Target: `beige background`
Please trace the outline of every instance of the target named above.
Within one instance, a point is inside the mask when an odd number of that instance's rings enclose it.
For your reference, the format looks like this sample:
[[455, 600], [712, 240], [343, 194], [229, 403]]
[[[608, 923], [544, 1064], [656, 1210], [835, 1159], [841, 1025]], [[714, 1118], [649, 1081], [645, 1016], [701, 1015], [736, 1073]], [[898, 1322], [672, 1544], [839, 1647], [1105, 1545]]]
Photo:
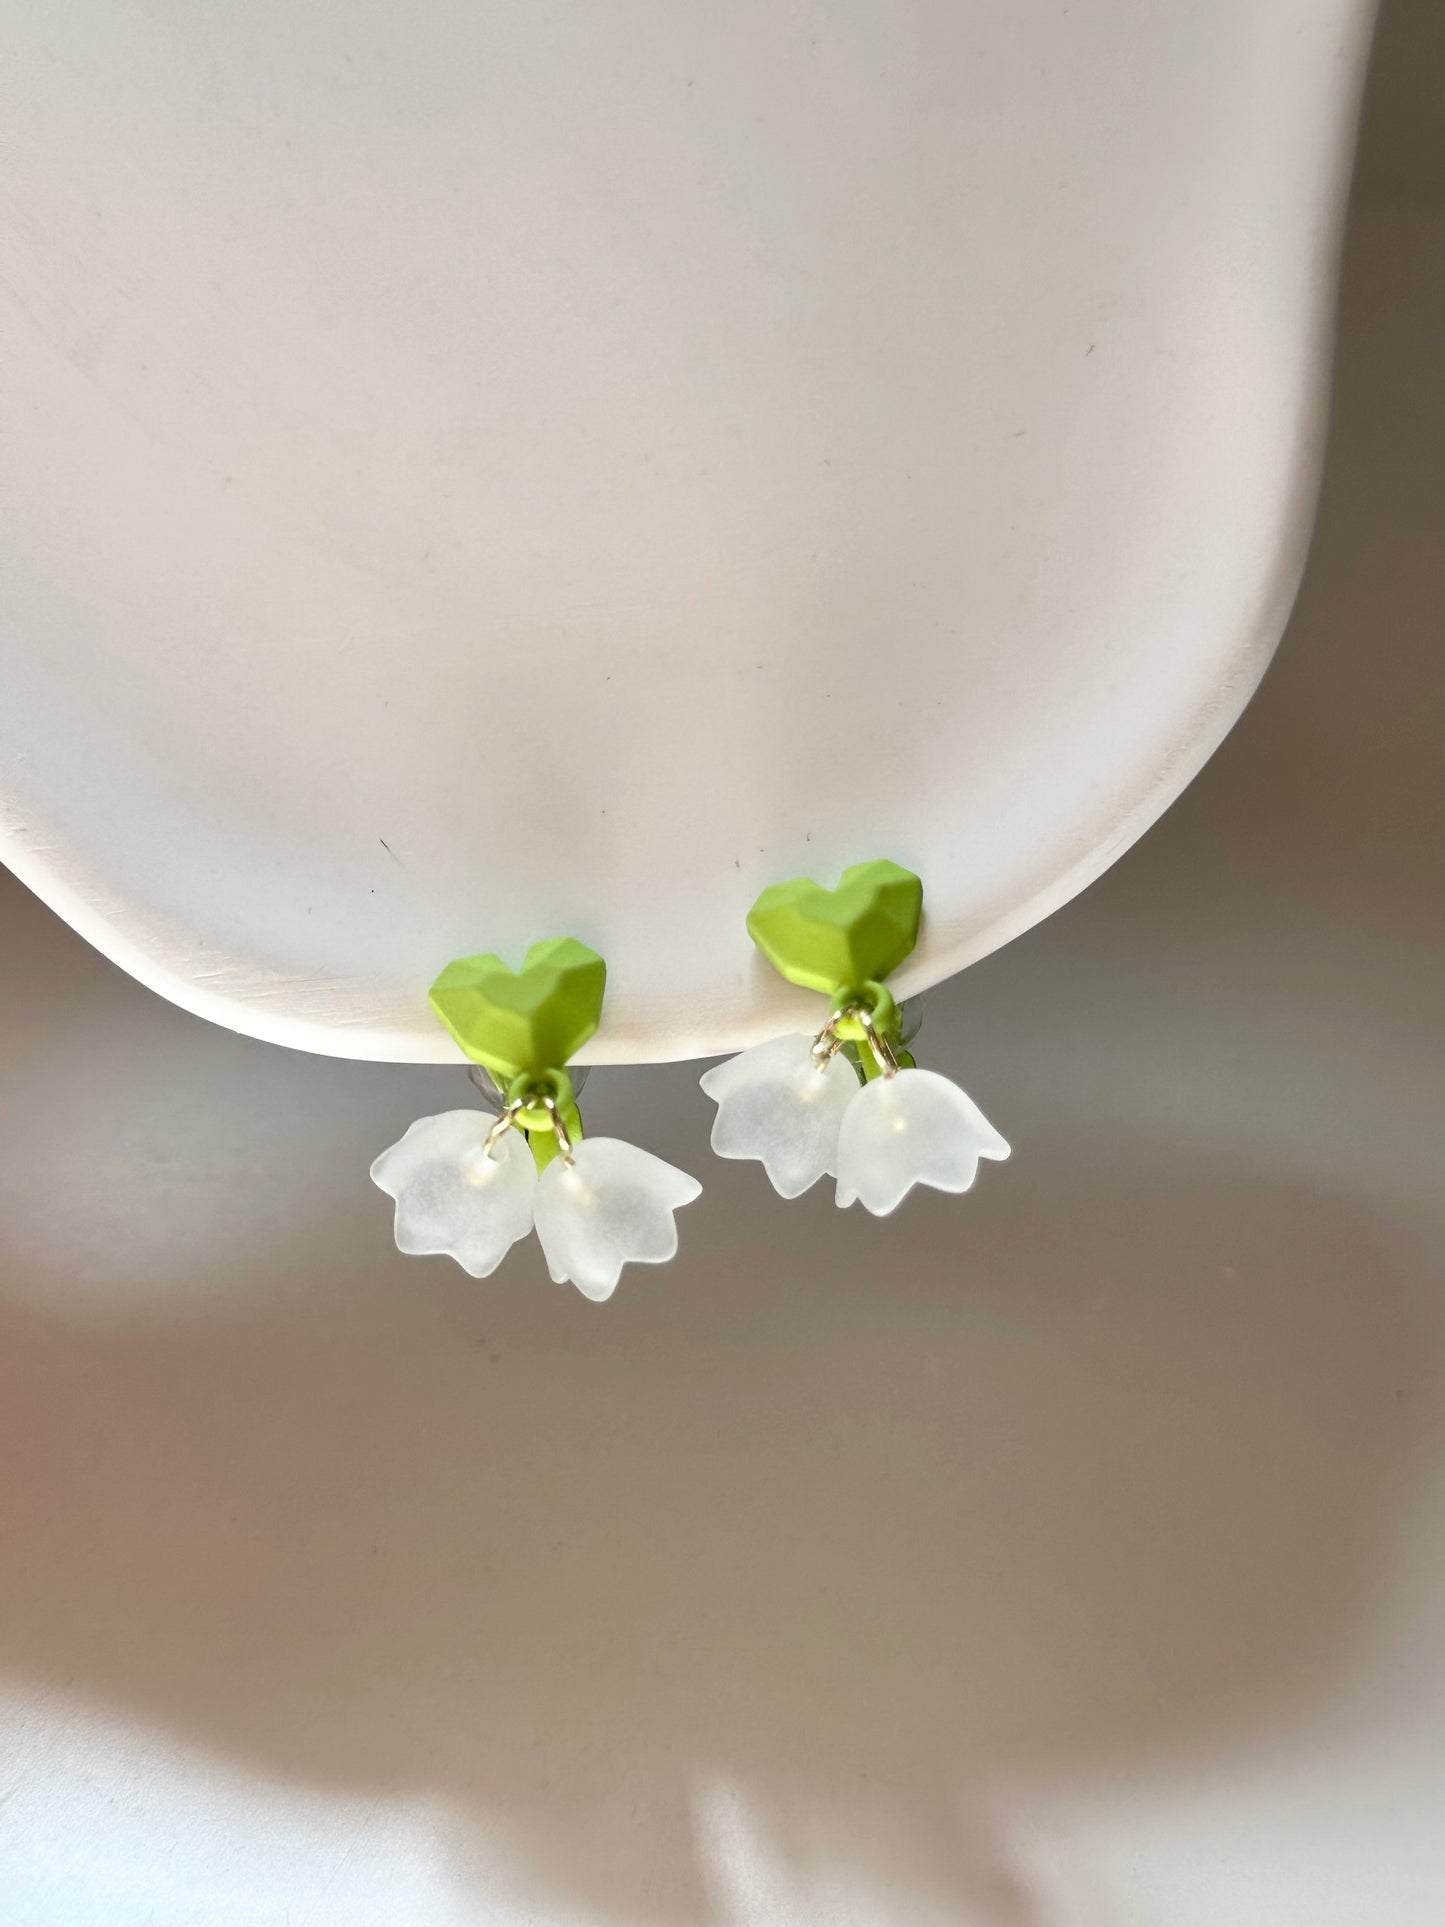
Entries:
[[1169, 817], [1083, 899], [928, 999], [924, 1058], [961, 1078], [1017, 1146], [968, 1199], [919, 1198], [883, 1225], [837, 1213], [823, 1192], [785, 1206], [753, 1170], [712, 1161], [693, 1067], [593, 1075], [591, 1124], [662, 1149], [706, 1180], [674, 1267], [630, 1273], [606, 1309], [549, 1285], [534, 1247], [481, 1287], [445, 1262], [399, 1259], [366, 1163], [416, 1115], [460, 1101], [461, 1073], [378, 1068], [292, 1055], [208, 1028], [139, 990], [7, 880], [0, 994], [0, 1890], [6, 1927], [368, 1927], [371, 1922], [984, 1922], [990, 1927], [1435, 1927], [1445, 1909], [1445, 1125], [1442, 739], [1445, 231], [1437, 153], [1440, 9], [1387, 10], [1347, 251], [1335, 413], [1316, 548], [1281, 657], [1233, 737]]

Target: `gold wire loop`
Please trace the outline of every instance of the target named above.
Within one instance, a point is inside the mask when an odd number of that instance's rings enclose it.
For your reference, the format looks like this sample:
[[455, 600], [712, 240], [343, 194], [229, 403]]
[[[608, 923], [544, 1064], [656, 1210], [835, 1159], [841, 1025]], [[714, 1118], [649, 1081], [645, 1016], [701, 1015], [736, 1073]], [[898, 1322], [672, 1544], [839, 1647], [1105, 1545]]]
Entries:
[[861, 1004], [846, 1004], [843, 1010], [835, 1010], [813, 1041], [813, 1068], [823, 1071], [842, 1048], [842, 1037], [838, 1037], [838, 1024], [855, 1023], [863, 1033], [863, 1039], [873, 1054], [873, 1060], [885, 1077], [896, 1077], [901, 1068], [894, 1050], [873, 1019], [873, 1013]]
[[838, 1019], [828, 1016], [828, 1020], [813, 1041], [813, 1070], [824, 1071], [838, 1050], [842, 1050], [842, 1037], [838, 1037]]
[[507, 1131], [515, 1126], [517, 1117], [526, 1106], [520, 1099], [506, 1105], [497, 1117], [486, 1137], [482, 1148], [484, 1156], [493, 1157], [495, 1153], [495, 1148]]
[[836, 1013], [827, 1021], [814, 1038], [811, 1051], [814, 1067], [821, 1073], [833, 1057], [842, 1047], [842, 1040], [838, 1033], [839, 1024], [849, 1015], [848, 1009]]
[[859, 1005], [853, 1013], [863, 1029], [865, 1037], [883, 1076], [888, 1079], [899, 1074], [900, 1066], [891, 1045], [878, 1029], [871, 1013]]
[[549, 1125], [556, 1137], [558, 1154], [569, 1168], [575, 1162], [572, 1141], [554, 1097], [550, 1092], [532, 1092], [524, 1094], [508, 1103], [493, 1123], [483, 1143], [483, 1156], [494, 1157], [496, 1146], [509, 1129], [520, 1128], [516, 1120], [526, 1111], [540, 1108], [546, 1112]]
[[901, 1068], [891, 1046], [878, 1028], [870, 1011], [860, 1004], [850, 1004], [832, 1015], [814, 1038], [811, 1053], [815, 1068], [821, 1072], [841, 1048], [843, 1041], [839, 1034], [839, 1026], [846, 1021], [856, 1021], [863, 1031], [865, 1040], [882, 1075], [886, 1078], [896, 1076]]
[[556, 1139], [558, 1154], [565, 1166], [571, 1167], [575, 1161], [571, 1138], [554, 1097], [549, 1092], [541, 1097], [541, 1104], [547, 1113]]

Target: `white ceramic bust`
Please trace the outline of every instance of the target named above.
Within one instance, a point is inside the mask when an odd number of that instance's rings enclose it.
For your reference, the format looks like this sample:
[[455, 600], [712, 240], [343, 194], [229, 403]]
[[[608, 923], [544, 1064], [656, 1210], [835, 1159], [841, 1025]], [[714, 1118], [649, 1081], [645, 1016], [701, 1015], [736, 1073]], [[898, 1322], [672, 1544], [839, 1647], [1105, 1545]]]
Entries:
[[2, 29], [8, 188], [0, 224], [0, 855], [84, 934], [163, 995], [241, 1031], [322, 1052], [410, 1061], [454, 1058], [424, 992], [452, 955], [570, 932], [606, 953], [612, 979], [593, 1059], [658, 1059], [738, 1047], [794, 1025], [809, 1002], [752, 958], [742, 918], [764, 883], [886, 854], [924, 876], [927, 928], [899, 987], [924, 987], [1010, 938], [1091, 880], [1169, 803], [1231, 725], [1274, 647], [1292, 598], [1313, 507], [1337, 233], [1370, 9], [1360, 0], [801, 6], [438, 4], [164, 9], [93, 0], [14, 14]]

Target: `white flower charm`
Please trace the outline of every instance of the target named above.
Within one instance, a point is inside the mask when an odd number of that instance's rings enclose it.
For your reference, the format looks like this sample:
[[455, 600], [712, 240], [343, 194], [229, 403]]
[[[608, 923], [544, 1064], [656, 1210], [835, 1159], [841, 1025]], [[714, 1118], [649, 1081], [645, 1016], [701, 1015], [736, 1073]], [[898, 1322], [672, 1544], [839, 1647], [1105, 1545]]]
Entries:
[[532, 1229], [537, 1176], [534, 1158], [521, 1133], [508, 1133], [488, 1152], [484, 1149], [493, 1120], [486, 1114], [470, 1108], [418, 1119], [400, 1140], [381, 1154], [370, 1167], [372, 1180], [396, 1201], [395, 1236], [398, 1249], [406, 1254], [450, 1254], [471, 1276], [482, 1278], [494, 1272], [512, 1245]]
[[673, 1212], [701, 1194], [698, 1181], [638, 1147], [613, 1138], [581, 1139], [555, 1158], [539, 1179], [533, 1154], [521, 1130], [506, 1130], [486, 1149], [496, 1121], [483, 1111], [461, 1110], [421, 1119], [370, 1167], [374, 1182], [396, 1200], [395, 1237], [404, 1254], [448, 1254], [475, 1278], [494, 1273], [512, 1244], [536, 1227], [554, 1283], [572, 1282], [591, 1300], [610, 1297], [626, 1262], [665, 1262], [679, 1246]]
[[915, 1183], [953, 1193], [971, 1188], [980, 1158], [1007, 1159], [1011, 1148], [962, 1089], [935, 1072], [898, 1066], [892, 1049], [870, 1031], [881, 1072], [865, 1085], [838, 1050], [833, 1019], [816, 1040], [795, 1034], [774, 1039], [710, 1069], [701, 1077], [702, 1088], [719, 1106], [712, 1134], [713, 1148], [723, 1157], [759, 1159], [780, 1196], [797, 1197], [824, 1174], [837, 1175], [836, 1203], [844, 1208], [858, 1201], [877, 1216], [891, 1212]]
[[679, 1244], [673, 1213], [699, 1196], [702, 1187], [695, 1179], [661, 1159], [625, 1141], [605, 1137], [584, 1139], [573, 1147], [570, 1162], [559, 1155], [547, 1168], [536, 1185], [536, 1229], [554, 1283], [573, 1282], [586, 1297], [600, 1302], [611, 1296], [626, 1262], [664, 1263], [674, 1255]]
[[794, 1034], [771, 1039], [709, 1069], [701, 1078], [701, 1089], [719, 1105], [711, 1136], [712, 1147], [723, 1158], [761, 1160], [776, 1191], [786, 1199], [801, 1195], [822, 1176], [836, 1173], [834, 1163], [844, 1111], [859, 1093], [857, 1076], [844, 1058], [834, 1055], [819, 1069], [810, 1036]]
[[980, 1158], [1007, 1159], [1011, 1147], [962, 1089], [936, 1072], [909, 1067], [892, 1076], [880, 1076], [856, 1092], [843, 1117], [836, 1154], [837, 1204], [844, 1208], [857, 1200], [876, 1216], [889, 1214], [915, 1184], [925, 1184], [946, 1192], [961, 1193], [973, 1186]]

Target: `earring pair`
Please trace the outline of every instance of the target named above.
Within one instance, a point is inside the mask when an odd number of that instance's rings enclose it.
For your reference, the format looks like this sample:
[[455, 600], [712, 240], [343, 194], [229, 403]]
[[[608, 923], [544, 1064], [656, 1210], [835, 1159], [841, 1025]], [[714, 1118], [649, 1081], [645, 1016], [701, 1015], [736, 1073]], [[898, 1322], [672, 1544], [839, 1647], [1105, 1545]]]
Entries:
[[[606, 982], [606, 963], [594, 950], [567, 936], [532, 945], [519, 972], [491, 953], [457, 959], [432, 984], [430, 1006], [472, 1063], [471, 1077], [490, 1108], [455, 1110], [419, 1120], [371, 1165], [371, 1178], [395, 1200], [395, 1242], [407, 1254], [449, 1254], [475, 1278], [492, 1274], [513, 1244], [535, 1229], [554, 1283], [572, 1282], [592, 1300], [610, 1297], [627, 1262], [666, 1262], [678, 1249], [674, 1212], [700, 1195], [700, 1183], [659, 1157], [620, 1139], [585, 1135], [577, 1100], [586, 1071], [571, 1075], [569, 1062], [598, 1028]], [[748, 915], [747, 930], [760, 951], [788, 981], [825, 995], [828, 1009], [819, 1030], [773, 1038], [707, 1070], [701, 1087], [718, 1105], [711, 1145], [725, 1159], [757, 1159], [782, 1197], [796, 1197], [825, 1175], [836, 1177], [836, 1203], [886, 1215], [917, 1183], [956, 1193], [971, 1188], [981, 1158], [1006, 1159], [1010, 1147], [968, 1096], [944, 1076], [915, 1066], [905, 1014], [884, 981], [916, 945], [922, 906], [922, 882], [896, 863], [877, 861], [851, 867], [833, 891], [801, 878], [765, 889]]]

